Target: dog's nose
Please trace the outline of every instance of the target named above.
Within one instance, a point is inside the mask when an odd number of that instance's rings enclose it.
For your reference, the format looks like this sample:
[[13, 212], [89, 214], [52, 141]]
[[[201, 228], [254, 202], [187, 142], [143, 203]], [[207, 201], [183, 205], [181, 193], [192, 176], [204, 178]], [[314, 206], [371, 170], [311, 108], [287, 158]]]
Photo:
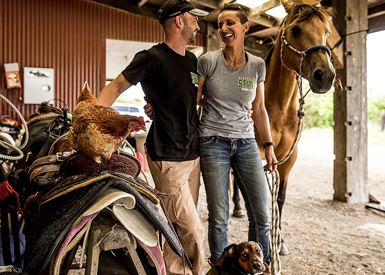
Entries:
[[253, 264], [253, 269], [256, 270], [260, 270], [262, 266], [259, 262]]

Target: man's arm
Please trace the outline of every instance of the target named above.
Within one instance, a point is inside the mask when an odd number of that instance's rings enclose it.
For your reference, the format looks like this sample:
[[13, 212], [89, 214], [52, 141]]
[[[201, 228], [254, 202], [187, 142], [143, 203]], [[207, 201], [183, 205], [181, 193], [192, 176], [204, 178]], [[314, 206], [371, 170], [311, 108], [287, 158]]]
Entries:
[[132, 84], [128, 81], [126, 79], [122, 74], [119, 74], [119, 75], [116, 79], [111, 82], [104, 88], [102, 90], [100, 93], [97, 97], [97, 101], [99, 105], [110, 106], [112, 105], [119, 96], [119, 95], [132, 86]]

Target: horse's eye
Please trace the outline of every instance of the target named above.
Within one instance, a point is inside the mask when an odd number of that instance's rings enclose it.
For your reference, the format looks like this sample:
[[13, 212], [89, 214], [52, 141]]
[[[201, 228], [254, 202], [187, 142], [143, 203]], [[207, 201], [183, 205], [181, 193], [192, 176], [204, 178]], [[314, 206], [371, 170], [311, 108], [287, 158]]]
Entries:
[[330, 33], [328, 33], [330, 32], [326, 33], [326, 38], [329, 37]]
[[298, 35], [300, 33], [300, 29], [299, 28], [295, 26], [296, 27], [292, 27], [291, 29], [291, 33], [294, 35]]

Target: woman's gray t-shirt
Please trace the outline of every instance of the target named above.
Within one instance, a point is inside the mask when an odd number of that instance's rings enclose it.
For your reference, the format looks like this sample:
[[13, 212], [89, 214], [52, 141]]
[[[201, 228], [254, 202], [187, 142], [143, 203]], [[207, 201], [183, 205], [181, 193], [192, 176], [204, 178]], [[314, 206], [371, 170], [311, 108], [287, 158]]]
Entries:
[[200, 137], [217, 136], [232, 138], [254, 138], [254, 131], [253, 120], [247, 114], [251, 107], [256, 95], [256, 88], [259, 83], [265, 80], [266, 71], [263, 59], [246, 52], [246, 65], [240, 68], [234, 69], [229, 68], [225, 62], [224, 56], [222, 50], [216, 50], [218, 51], [208, 52], [199, 58], [197, 72], [201, 76], [206, 80], [203, 90], [204, 96], [204, 105], [199, 130]]

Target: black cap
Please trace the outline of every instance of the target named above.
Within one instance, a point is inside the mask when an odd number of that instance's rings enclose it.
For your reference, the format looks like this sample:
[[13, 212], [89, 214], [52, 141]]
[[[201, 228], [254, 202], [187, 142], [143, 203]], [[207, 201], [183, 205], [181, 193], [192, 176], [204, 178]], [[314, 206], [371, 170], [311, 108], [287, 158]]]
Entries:
[[162, 5], [158, 12], [159, 23], [163, 23], [166, 20], [182, 14], [186, 12], [188, 12], [194, 15], [199, 16], [205, 16], [209, 13], [208, 12], [198, 9], [193, 5], [189, 2], [185, 0], [169, 0]]

